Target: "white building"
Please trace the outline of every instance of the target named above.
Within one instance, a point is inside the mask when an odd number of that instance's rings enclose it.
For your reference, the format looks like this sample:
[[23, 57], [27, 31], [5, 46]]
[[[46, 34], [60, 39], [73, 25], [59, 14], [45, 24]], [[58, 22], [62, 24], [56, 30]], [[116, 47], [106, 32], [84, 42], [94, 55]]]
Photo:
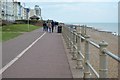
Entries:
[[13, 0], [9, 0], [6, 4], [6, 10], [7, 8], [6, 13], [7, 17], [6, 15], [8, 21], [14, 21], [14, 11]]
[[30, 9], [29, 16], [30, 17], [36, 15], [35, 13], [35, 9]]
[[28, 16], [27, 11], [27, 9], [23, 7], [23, 19], [26, 20], [29, 18], [26, 16]]
[[[2, 9], [0, 9], [0, 27], [2, 24]], [[2, 8], [2, 2], [0, 0], [0, 8]]]
[[1, 0], [1, 14], [2, 20], [11, 21], [9, 22], [14, 21], [14, 11], [13, 13], [14, 9], [13, 4], [13, 0]]
[[35, 15], [41, 19], [42, 19], [41, 14], [41, 8], [37, 5], [36, 4], [34, 10], [35, 8]]
[[1, 10], [2, 6], [2, 1], [0, 1], [0, 21], [2, 18], [2, 8]]
[[14, 5], [14, 14], [15, 20], [21, 20], [21, 14], [22, 14], [21, 10], [21, 6], [20, 2], [16, 2], [15, 0]]
[[6, 0], [2, 0], [1, 3], [1, 11], [2, 9], [1, 14], [2, 20], [6, 20], [6, 9], [7, 11], [6, 7], [6, 3], [7, 1]]
[[28, 14], [27, 10], [29, 9], [24, 7], [26, 6], [23, 7], [20, 2], [18, 2], [15, 0], [0, 0], [0, 9], [1, 7], [0, 11], [1, 9], [0, 14], [0, 18], [3, 20], [12, 22], [10, 21], [21, 20], [25, 19], [25, 20], [32, 16], [34, 16], [34, 15], [40, 18], [41, 19], [42, 19], [41, 14], [41, 8], [37, 5], [36, 4], [34, 9], [30, 9], [29, 14]]
[[37, 5], [35, 5], [34, 9], [30, 9], [29, 16], [29, 18], [35, 15], [36, 16], [40, 18], [41, 19], [42, 19], [41, 14], [41, 8]]

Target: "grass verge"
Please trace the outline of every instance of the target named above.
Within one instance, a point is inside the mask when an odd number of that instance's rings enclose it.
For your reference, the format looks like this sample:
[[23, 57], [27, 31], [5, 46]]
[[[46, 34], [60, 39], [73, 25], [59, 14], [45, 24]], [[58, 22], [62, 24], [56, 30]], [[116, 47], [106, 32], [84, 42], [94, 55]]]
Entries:
[[[1, 33], [0, 36], [1, 34], [0, 38], [2, 35], [2, 39], [0, 39], [0, 41], [3, 40], [1, 41], [6, 41], [16, 37], [24, 33], [25, 32], [29, 32], [34, 30], [40, 28], [40, 27], [32, 25], [29, 25], [29, 28], [28, 25], [29, 24], [10, 24], [12, 25], [2, 26], [2, 31], [0, 33]], [[0, 30], [1, 30], [1, 29], [0, 28]]]

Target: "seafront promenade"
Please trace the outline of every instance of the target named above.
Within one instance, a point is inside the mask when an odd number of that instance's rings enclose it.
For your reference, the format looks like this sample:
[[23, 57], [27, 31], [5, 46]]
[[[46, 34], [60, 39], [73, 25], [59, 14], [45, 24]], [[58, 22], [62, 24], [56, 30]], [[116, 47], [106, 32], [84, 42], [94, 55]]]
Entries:
[[4, 66], [12, 60], [14, 61], [14, 59], [17, 55], [21, 54], [22, 56], [17, 60], [3, 72], [3, 78], [72, 78], [72, 75], [69, 66], [67, 58], [64, 47], [63, 43], [62, 34], [56, 33], [51, 33], [43, 32], [41, 28], [30, 33], [25, 33], [25, 34], [20, 36], [13, 40], [11, 40], [7, 42], [3, 43], [3, 62]]
[[[100, 75], [95, 72], [97, 72], [99, 73], [100, 68], [99, 67], [100, 60], [98, 59], [100, 58], [99, 54], [100, 52], [94, 48], [90, 46], [90, 49], [88, 45], [85, 47], [86, 42], [84, 39], [85, 36], [84, 36], [80, 39], [76, 34], [77, 32], [73, 34], [73, 32], [75, 32], [72, 28], [72, 31], [69, 27], [65, 26], [63, 29], [62, 33], [57, 33], [56, 31], [52, 33], [50, 33], [42, 31], [42, 29], [38, 29], [31, 32], [25, 33], [22, 35], [10, 40], [3, 43], [3, 64], [2, 77], [5, 78], [92, 78], [101, 77], [101, 75]], [[117, 53], [114, 55], [118, 55], [118, 41], [117, 43], [118, 38], [115, 36], [109, 33], [104, 32], [100, 32], [92, 29], [87, 29], [86, 31], [90, 36], [90, 40], [95, 40], [96, 44], [99, 44], [99, 42], [106, 41], [108, 44], [109, 42], [108, 47], [107, 49], [113, 53]], [[113, 60], [117, 57], [115, 56], [116, 57], [112, 57], [108, 60], [106, 60], [108, 63], [108, 65], [101, 67], [109, 70], [104, 73], [104, 72], [102, 73], [107, 75], [107, 79], [108, 78], [117, 78], [118, 76], [118, 65], [119, 61]], [[95, 69], [97, 71], [91, 71], [92, 67], [89, 68], [86, 64], [85, 60], [86, 59], [90, 59], [90, 61], [89, 61]], [[79, 54], [76, 55], [76, 52], [80, 52], [78, 49], [80, 49], [78, 42], [80, 42], [81, 47], [81, 54], [83, 51], [83, 53], [82, 57], [85, 58], [85, 59], [81, 59]], [[90, 55], [87, 54], [87, 57], [85, 57], [86, 52], [88, 52], [89, 51], [85, 49], [87, 48], [89, 48]], [[80, 30], [83, 31], [82, 28], [78, 30], [80, 34], [81, 33]], [[113, 50], [112, 46], [116, 47]], [[88, 71], [90, 74], [85, 73]], [[75, 56], [77, 56], [76, 58], [75, 60]], [[97, 74], [94, 74], [92, 73], [96, 73]], [[98, 45], [97, 45], [98, 47], [100, 46]], [[109, 57], [108, 54], [107, 57]], [[105, 76], [103, 77], [102, 75], [103, 79]], [[83, 38], [83, 42], [82, 40]]]

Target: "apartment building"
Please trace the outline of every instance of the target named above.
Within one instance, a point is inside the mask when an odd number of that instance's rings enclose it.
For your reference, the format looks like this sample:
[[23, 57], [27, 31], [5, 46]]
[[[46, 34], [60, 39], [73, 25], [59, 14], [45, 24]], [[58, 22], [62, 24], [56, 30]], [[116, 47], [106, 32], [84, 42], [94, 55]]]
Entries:
[[37, 15], [35, 13], [35, 9], [30, 9], [29, 16], [30, 17], [35, 16], [33, 15]]
[[6, 19], [9, 21], [14, 21], [14, 11], [13, 0], [8, 0], [8, 2], [6, 2], [6, 16], [7, 14]]
[[13, 10], [14, 12], [13, 8], [14, 10], [13, 5], [13, 0], [1, 0], [0, 5], [1, 3], [0, 7], [1, 5], [1, 12], [0, 10], [1, 14], [0, 12], [2, 20], [7, 20], [5, 21], [13, 22], [14, 20], [14, 15]]
[[[2, 9], [0, 9], [0, 23], [0, 27], [2, 24]], [[2, 2], [0, 0], [0, 8], [2, 7]]]
[[29, 16], [29, 18], [33, 16], [36, 16], [40, 18], [41, 19], [42, 19], [41, 14], [41, 8], [37, 5], [35, 5], [34, 9], [30, 9]]
[[41, 14], [41, 8], [37, 5], [36, 4], [34, 10], [35, 8], [35, 15], [41, 19], [42, 19]]
[[2, 20], [6, 20], [6, 0], [1, 0], [1, 16]]
[[28, 10], [28, 8], [24, 8], [26, 7], [22, 5], [21, 2], [17, 2], [16, 0], [0, 0], [0, 9], [1, 7], [0, 11], [1, 9], [0, 14], [0, 18], [3, 20], [10, 22], [12, 22], [16, 20], [21, 20], [25, 19], [23, 20], [30, 19], [28, 18], [32, 16], [35, 15], [41, 19], [41, 8], [37, 5], [36, 4], [34, 9], [30, 9], [29, 13]]
[[25, 8], [23, 8], [23, 19], [25, 20], [29, 18], [26, 16], [28, 16], [27, 9]]
[[15, 20], [21, 20], [21, 6], [20, 2], [14, 2], [14, 16]]

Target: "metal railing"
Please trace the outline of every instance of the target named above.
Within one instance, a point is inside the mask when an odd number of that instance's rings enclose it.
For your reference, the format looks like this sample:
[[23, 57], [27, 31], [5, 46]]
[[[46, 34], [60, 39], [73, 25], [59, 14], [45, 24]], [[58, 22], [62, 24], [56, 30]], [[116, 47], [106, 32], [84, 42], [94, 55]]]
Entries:
[[[91, 40], [89, 38], [91, 37], [86, 34], [86, 29], [87, 27], [83, 25], [84, 26], [76, 26], [75, 28], [75, 25], [73, 29], [73, 27], [70, 27], [66, 25], [63, 26], [63, 30], [62, 34], [64, 39], [66, 43], [68, 48], [70, 49], [70, 53], [72, 54], [72, 59], [77, 61], [77, 65], [76, 68], [79, 69], [81, 68], [82, 70], [84, 67], [84, 78], [91, 78], [91, 72], [89, 71], [92, 71], [98, 79], [99, 78], [108, 78], [108, 65], [107, 67], [108, 62], [107, 58], [108, 56], [119, 62], [120, 62], [120, 57], [117, 56], [106, 49], [107, 45], [108, 47], [108, 43], [104, 42], [106, 41], [103, 41], [98, 44], [97, 44]], [[98, 73], [93, 67], [90, 63], [90, 56], [89, 45], [91, 45], [98, 49], [99, 51], [99, 75]], [[81, 44], [83, 40], [85, 43], [84, 48], [84, 52], [81, 51]]]

